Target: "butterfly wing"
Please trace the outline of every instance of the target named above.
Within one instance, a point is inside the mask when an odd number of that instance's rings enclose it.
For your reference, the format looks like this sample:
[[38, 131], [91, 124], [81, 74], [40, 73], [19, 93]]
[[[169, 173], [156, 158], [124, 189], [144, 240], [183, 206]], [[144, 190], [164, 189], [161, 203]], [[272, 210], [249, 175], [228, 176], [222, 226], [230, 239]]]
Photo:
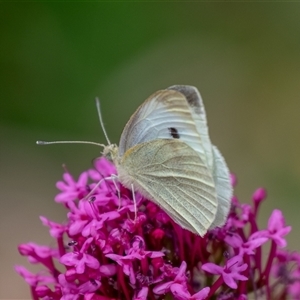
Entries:
[[184, 95], [191, 110], [192, 116], [198, 132], [201, 137], [203, 147], [204, 147], [209, 166], [213, 174], [219, 203], [216, 216], [211, 228], [224, 225], [231, 206], [232, 190], [229, 171], [225, 161], [223, 157], [217, 148], [211, 144], [208, 132], [208, 130], [205, 109], [199, 92], [194, 86], [175, 85], [168, 88], [169, 89], [178, 91]]
[[211, 173], [196, 151], [185, 143], [177, 139], [155, 139], [155, 140], [139, 144], [127, 150], [117, 165], [118, 175], [120, 182], [125, 186], [129, 188], [133, 185], [134, 189], [150, 200], [158, 204], [172, 219], [183, 227], [193, 232], [203, 236], [214, 221], [217, 209], [217, 203], [215, 185]]
[[139, 144], [157, 139], [178, 139], [186, 143], [197, 152], [201, 160], [207, 167], [213, 175], [215, 186], [217, 193], [217, 200], [220, 204], [217, 211], [216, 216], [211, 228], [222, 226], [225, 222], [231, 205], [232, 189], [228, 169], [224, 159], [216, 147], [212, 145], [209, 137], [205, 110], [201, 96], [197, 89], [191, 86], [176, 85], [170, 87], [166, 90], [159, 91], [150, 96], [137, 110], [132, 116], [126, 125], [121, 136], [119, 148], [119, 156], [122, 157], [127, 150]]
[[172, 90], [161, 90], [150, 96], [136, 111], [132, 116], [126, 125], [121, 136], [119, 147], [119, 156], [122, 157], [127, 150], [138, 144], [157, 139], [181, 139], [198, 152], [201, 159], [206, 165], [207, 159], [206, 154], [202, 144], [201, 138], [197, 130], [195, 122], [192, 117], [191, 110], [185, 96], [180, 92]]
[[217, 147], [213, 146], [214, 165], [213, 170], [213, 176], [215, 183], [218, 200], [218, 206], [217, 213], [215, 219], [210, 228], [211, 229], [222, 226], [225, 224], [231, 205], [231, 200], [233, 192], [230, 180], [229, 170], [223, 157]]
[[207, 124], [206, 114], [204, 106], [203, 101], [199, 92], [198, 89], [192, 86], [180, 85], [175, 85], [168, 88], [168, 90], [174, 90], [179, 92], [184, 95], [190, 110], [192, 118], [195, 124], [196, 129], [201, 138], [201, 145], [204, 149], [206, 157], [208, 167], [213, 170], [213, 160], [212, 145], [209, 136]]

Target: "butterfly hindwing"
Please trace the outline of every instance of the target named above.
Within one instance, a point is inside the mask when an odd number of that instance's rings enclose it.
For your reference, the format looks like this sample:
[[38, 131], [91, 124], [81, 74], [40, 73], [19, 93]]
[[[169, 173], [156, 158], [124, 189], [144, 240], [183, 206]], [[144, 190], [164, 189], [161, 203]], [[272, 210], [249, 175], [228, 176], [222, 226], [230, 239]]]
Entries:
[[213, 172], [213, 176], [215, 183], [218, 200], [218, 206], [217, 213], [215, 219], [210, 228], [213, 228], [222, 226], [225, 224], [231, 205], [231, 200], [233, 192], [230, 180], [230, 176], [228, 168], [224, 159], [217, 147], [213, 146], [214, 163]]
[[183, 227], [202, 236], [206, 233], [214, 220], [217, 209], [217, 202], [214, 181], [205, 164], [194, 150], [185, 143], [177, 139], [158, 139], [140, 144], [129, 149], [122, 158], [118, 166], [118, 172], [119, 180], [130, 189], [133, 183], [134, 189], [157, 204], [178, 223]]

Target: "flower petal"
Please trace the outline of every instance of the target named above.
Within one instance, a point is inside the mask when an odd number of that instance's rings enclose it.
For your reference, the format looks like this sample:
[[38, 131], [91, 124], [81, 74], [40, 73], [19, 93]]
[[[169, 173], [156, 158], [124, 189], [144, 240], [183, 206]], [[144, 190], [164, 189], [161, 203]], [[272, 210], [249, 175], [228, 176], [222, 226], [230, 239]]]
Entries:
[[232, 288], [232, 289], [236, 289], [237, 288], [237, 284], [232, 277], [233, 276], [229, 273], [230, 274], [223, 272], [222, 276], [224, 281], [227, 285], [228, 286]]
[[222, 274], [223, 270], [223, 268], [213, 263], [206, 263], [204, 264], [203, 264], [201, 268], [203, 268], [201, 269], [212, 274]]

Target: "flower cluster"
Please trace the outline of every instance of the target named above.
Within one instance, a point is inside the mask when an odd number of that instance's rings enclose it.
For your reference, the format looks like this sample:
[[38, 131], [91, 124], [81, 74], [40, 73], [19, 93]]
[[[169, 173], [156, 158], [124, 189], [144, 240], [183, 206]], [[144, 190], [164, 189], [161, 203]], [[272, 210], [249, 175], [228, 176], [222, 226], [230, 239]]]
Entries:
[[[186, 300], [215, 299], [223, 300], [230, 299], [296, 299], [300, 292], [300, 254], [283, 250], [286, 245], [285, 235], [290, 232], [291, 227], [286, 225], [281, 211], [275, 209], [270, 216], [266, 229], [259, 230], [256, 220], [260, 204], [266, 197], [266, 191], [261, 188], [254, 192], [251, 205], [240, 203], [235, 196], [232, 200], [232, 207], [226, 223], [223, 227], [210, 230], [203, 238], [177, 226], [158, 206], [137, 194], [133, 197], [132, 192], [114, 181], [103, 181], [99, 186], [98, 181], [116, 172], [114, 166], [102, 157], [95, 162], [95, 168], [82, 173], [77, 181], [66, 171], [63, 176], [64, 180], [56, 183], [60, 192], [54, 200], [68, 208], [67, 221], [61, 224], [49, 220], [45, 217], [40, 217], [43, 225], [49, 227], [50, 235], [58, 242], [55, 248], [30, 243], [18, 245], [20, 254], [26, 256], [31, 263], [43, 265], [43, 270], [35, 275], [21, 266], [16, 266], [16, 270], [25, 280], [31, 288], [32, 299], [94, 300], [129, 299], [141, 300], [146, 299], [173, 299]], [[232, 185], [236, 185], [236, 179], [232, 174]]]

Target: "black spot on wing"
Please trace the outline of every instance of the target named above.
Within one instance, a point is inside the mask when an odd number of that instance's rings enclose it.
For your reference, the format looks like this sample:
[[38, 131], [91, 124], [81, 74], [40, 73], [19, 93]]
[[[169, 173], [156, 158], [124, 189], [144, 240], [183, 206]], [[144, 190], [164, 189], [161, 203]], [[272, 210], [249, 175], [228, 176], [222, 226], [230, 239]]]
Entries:
[[173, 127], [168, 128], [169, 131], [171, 136], [175, 139], [179, 139], [180, 137], [180, 136], [177, 129]]

